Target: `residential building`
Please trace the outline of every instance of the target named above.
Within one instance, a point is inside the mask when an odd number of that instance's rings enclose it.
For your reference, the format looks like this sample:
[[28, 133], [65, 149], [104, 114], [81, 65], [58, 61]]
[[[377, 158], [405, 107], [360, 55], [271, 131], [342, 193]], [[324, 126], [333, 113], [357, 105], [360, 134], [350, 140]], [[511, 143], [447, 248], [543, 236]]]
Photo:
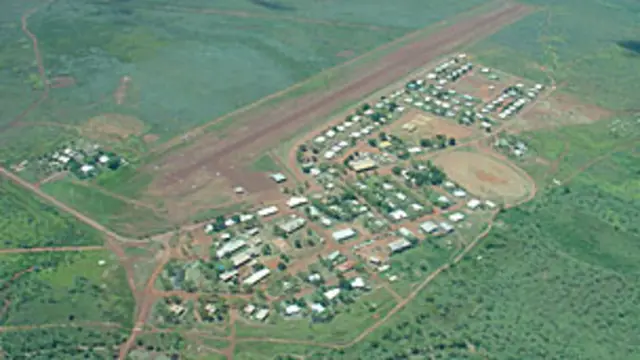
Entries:
[[356, 236], [357, 235], [356, 231], [351, 228], [345, 228], [347, 229], [343, 229], [333, 232], [332, 236], [335, 241], [340, 242], [344, 241]]
[[270, 274], [270, 270], [268, 268], [264, 268], [254, 273], [245, 279], [243, 282], [246, 285], [252, 286], [263, 280], [265, 278]]

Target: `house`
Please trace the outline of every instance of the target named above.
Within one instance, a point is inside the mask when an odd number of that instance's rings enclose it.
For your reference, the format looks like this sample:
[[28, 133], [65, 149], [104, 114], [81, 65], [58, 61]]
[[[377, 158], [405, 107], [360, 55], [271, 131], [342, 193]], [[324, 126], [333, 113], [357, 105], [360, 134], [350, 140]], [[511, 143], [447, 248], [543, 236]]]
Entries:
[[318, 303], [313, 303], [311, 306], [311, 310], [315, 313], [321, 313], [325, 311], [325, 307], [322, 304]]
[[487, 200], [486, 199], [485, 204], [489, 209], [494, 209], [498, 206], [495, 203], [489, 200]]
[[326, 135], [327, 138], [332, 138], [336, 135], [335, 131], [331, 130], [328, 130], [325, 135]]
[[250, 250], [236, 255], [231, 258], [232, 263], [235, 268], [239, 268], [247, 263], [252, 259], [254, 254], [253, 251]]
[[392, 143], [389, 141], [381, 141], [378, 146], [380, 149], [384, 149], [392, 146]]
[[353, 171], [358, 172], [362, 172], [366, 171], [371, 170], [377, 167], [377, 164], [375, 160], [368, 158], [366, 159], [354, 160], [349, 162], [349, 166]]
[[281, 173], [270, 174], [271, 179], [275, 181], [277, 183], [281, 183], [286, 181], [287, 179], [285, 175]]
[[301, 310], [300, 306], [296, 305], [297, 304], [294, 304], [286, 306], [285, 310], [285, 314], [288, 316], [291, 316], [299, 314]]
[[321, 281], [322, 278], [320, 274], [316, 273], [313, 273], [308, 276], [307, 280], [312, 283], [316, 282]]
[[399, 192], [395, 194], [396, 198], [397, 198], [402, 201], [406, 200], [407, 198], [408, 197], [404, 194]]
[[265, 208], [264, 208], [257, 211], [256, 214], [261, 217], [267, 217], [275, 214], [278, 213], [279, 210], [278, 210], [277, 206], [270, 206]]
[[287, 206], [289, 206], [291, 208], [295, 208], [297, 207], [308, 203], [308, 199], [306, 197], [298, 196], [292, 196], [287, 202]]
[[335, 241], [340, 242], [347, 240], [356, 236], [357, 235], [356, 231], [351, 228], [346, 228], [333, 232], [332, 236]]
[[324, 156], [325, 159], [329, 160], [335, 157], [336, 153], [334, 151], [328, 150], [330, 151], [326, 151], [323, 156]]
[[234, 192], [237, 194], [241, 194], [245, 193], [245, 189], [243, 187], [239, 186], [234, 188]]
[[328, 218], [327, 217], [323, 217], [320, 221], [324, 226], [328, 227], [332, 225], [332, 221]]
[[254, 273], [248, 277], [243, 281], [243, 284], [250, 286], [252, 286], [256, 284], [265, 278], [270, 274], [270, 270], [268, 268], [264, 268]]
[[251, 315], [256, 309], [256, 307], [252, 304], [248, 304], [244, 307], [243, 312], [247, 315]]
[[390, 213], [389, 214], [389, 215], [393, 220], [398, 221], [405, 219], [408, 217], [407, 213], [403, 210], [401, 208]]
[[366, 285], [362, 277], [356, 277], [355, 279], [351, 281], [351, 287], [355, 289], [361, 289], [365, 287]]
[[388, 245], [389, 249], [390, 249], [391, 253], [397, 253], [405, 250], [411, 247], [412, 247], [412, 243], [405, 239], [401, 239], [393, 242]]
[[336, 260], [341, 254], [341, 252], [337, 250], [331, 253], [327, 256], [327, 260], [331, 261], [332, 262]]
[[461, 189], [457, 189], [452, 192], [452, 193], [455, 197], [462, 198], [466, 197], [466, 195], [467, 195], [465, 191]]
[[379, 265], [381, 264], [381, 260], [378, 257], [374, 256], [370, 256], [369, 258], [369, 262], [375, 265]]
[[477, 199], [472, 199], [467, 202], [467, 207], [472, 210], [475, 210], [481, 206], [481, 201]]
[[303, 218], [294, 218], [284, 223], [278, 225], [278, 228], [287, 234], [290, 234], [298, 230], [303, 227], [306, 223], [306, 220]]
[[453, 182], [449, 181], [445, 181], [444, 183], [444, 187], [447, 188], [454, 188], [455, 186], [455, 184]]
[[412, 211], [413, 210], [417, 212], [422, 210], [425, 208], [421, 205], [416, 203], [415, 203], [411, 204]]
[[429, 234], [431, 234], [437, 231], [438, 229], [438, 227], [434, 222], [430, 221], [426, 221], [420, 225], [420, 229], [426, 233]]
[[448, 217], [451, 222], [457, 223], [465, 219], [465, 215], [459, 212], [455, 212], [457, 213], [452, 214]]
[[213, 316], [217, 311], [217, 307], [213, 304], [206, 304], [205, 306], [205, 310], [209, 316]]
[[100, 156], [98, 160], [101, 164], [105, 164], [108, 163], [109, 159], [109, 157], [105, 155], [101, 155], [103, 156]]
[[238, 275], [238, 271], [234, 269], [234, 270], [227, 271], [219, 275], [219, 279], [224, 282], [226, 282], [234, 278]]
[[335, 288], [327, 291], [323, 294], [326, 299], [330, 301], [334, 299], [340, 294], [341, 290], [340, 288]]
[[401, 236], [411, 238], [415, 237], [415, 234], [410, 230], [404, 227], [403, 227], [399, 229], [398, 232]]
[[246, 246], [246, 241], [241, 239], [231, 241], [227, 242], [220, 247], [216, 252], [216, 255], [219, 259], [232, 254], [237, 251]]
[[388, 183], [385, 183], [382, 185], [384, 190], [389, 191], [394, 189], [393, 185], [392, 185]]
[[94, 170], [96, 168], [92, 165], [86, 164], [80, 168], [80, 171], [86, 175]]
[[254, 315], [255, 319], [259, 321], [263, 321], [268, 317], [269, 313], [269, 309], [268, 309], [264, 308], [266, 309], [261, 309]]
[[454, 231], [454, 227], [450, 224], [446, 222], [440, 222], [438, 226], [442, 229], [443, 233], [450, 233]]
[[319, 144], [321, 144], [325, 142], [326, 140], [327, 139], [323, 136], [319, 136], [315, 138], [314, 141], [315, 142]]
[[445, 195], [441, 196], [437, 199], [438, 203], [444, 204], [446, 205], [450, 204], [450, 200], [445, 196], [443, 196]]
[[168, 306], [169, 310], [169, 311], [173, 313], [175, 315], [180, 316], [184, 314], [186, 310], [187, 309], [183, 306], [179, 304], [172, 304]]

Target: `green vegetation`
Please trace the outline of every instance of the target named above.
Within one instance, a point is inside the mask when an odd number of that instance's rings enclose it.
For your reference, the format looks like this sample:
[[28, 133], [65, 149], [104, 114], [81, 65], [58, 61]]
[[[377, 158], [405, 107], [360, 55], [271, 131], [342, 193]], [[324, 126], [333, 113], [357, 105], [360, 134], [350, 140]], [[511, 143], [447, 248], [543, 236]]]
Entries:
[[8, 301], [8, 309], [0, 316], [0, 325], [67, 324], [90, 321], [116, 323], [126, 326], [131, 326], [134, 307], [134, 300], [129, 290], [124, 271], [119, 265], [115, 256], [106, 251], [93, 251], [89, 252], [75, 252], [6, 254], [0, 255], [0, 273], [2, 298]]
[[15, 185], [5, 180], [0, 180], [0, 207], [2, 215], [0, 219], [0, 248], [23, 248], [81, 245], [98, 245], [102, 244], [101, 236], [89, 227], [78, 223], [68, 215], [60, 213], [57, 209], [22, 191]]
[[128, 334], [121, 329], [111, 328], [71, 327], [55, 327], [47, 329], [32, 329], [28, 330], [0, 332], [0, 341], [5, 358], [12, 359], [111, 359], [118, 354], [118, 346], [126, 340]]
[[93, 187], [75, 183], [69, 180], [62, 180], [42, 185], [43, 190], [59, 199], [77, 210], [87, 214], [103, 224], [124, 235], [140, 236], [145, 235], [149, 232], [158, 232], [169, 229], [171, 225], [163, 218], [155, 214], [153, 210], [133, 204], [104, 193]]
[[252, 165], [252, 169], [256, 171], [263, 172], [276, 172], [281, 171], [280, 167], [275, 161], [272, 156], [268, 154], [264, 154], [257, 159]]
[[637, 74], [637, 54], [623, 46], [626, 41], [637, 39], [637, 19], [638, 3], [632, 0], [609, 1], [581, 0], [556, 1], [550, 0], [523, 0], [539, 7], [539, 11], [516, 23], [505, 28], [495, 35], [475, 46], [472, 51], [479, 55], [478, 61], [486, 65], [493, 66], [514, 74], [531, 78], [532, 80], [550, 82], [542, 67], [559, 84], [563, 84], [562, 90], [575, 94], [589, 103], [594, 103], [609, 109], [620, 110], [637, 108], [635, 98], [629, 95], [640, 92], [640, 84], [632, 74]]

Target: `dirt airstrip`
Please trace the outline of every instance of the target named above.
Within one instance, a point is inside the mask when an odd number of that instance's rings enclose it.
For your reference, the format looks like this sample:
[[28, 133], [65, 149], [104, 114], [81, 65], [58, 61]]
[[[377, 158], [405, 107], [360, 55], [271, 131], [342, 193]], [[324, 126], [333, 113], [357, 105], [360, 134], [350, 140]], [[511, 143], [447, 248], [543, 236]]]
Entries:
[[[205, 171], [210, 173], [213, 180], [219, 174], [229, 179], [231, 184], [243, 186], [251, 191], [260, 191], [270, 186], [269, 181], [264, 176], [251, 173], [242, 166], [247, 154], [257, 153], [315, 121], [326, 118], [342, 104], [358, 100], [406, 75], [413, 70], [450, 52], [454, 51], [457, 47], [485, 37], [530, 12], [530, 8], [519, 4], [506, 3], [500, 8], [490, 13], [477, 16], [445, 28], [424, 39], [417, 40], [384, 57], [366, 69], [353, 74], [352, 80], [331, 90], [291, 99], [284, 100], [276, 107], [259, 111], [250, 111], [238, 115], [237, 122], [242, 125], [234, 129], [229, 129], [221, 139], [213, 134], [201, 136], [188, 145], [165, 157], [157, 164], [153, 165], [156, 180], [151, 186], [160, 192], [178, 182], [190, 184], [192, 175]], [[200, 184], [202, 189], [208, 186]]]

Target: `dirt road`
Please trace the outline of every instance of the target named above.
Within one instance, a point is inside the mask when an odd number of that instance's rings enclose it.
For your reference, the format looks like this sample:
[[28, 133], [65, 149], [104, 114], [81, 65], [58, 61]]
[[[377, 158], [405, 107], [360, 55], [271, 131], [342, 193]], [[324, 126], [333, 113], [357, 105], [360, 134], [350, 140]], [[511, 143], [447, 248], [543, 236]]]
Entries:
[[326, 118], [342, 104], [356, 101], [415, 70], [426, 63], [453, 51], [458, 47], [487, 36], [528, 13], [530, 8], [517, 4], [506, 4], [498, 10], [487, 14], [483, 14], [443, 29], [425, 39], [413, 42], [386, 56], [369, 68], [354, 76], [353, 80], [330, 91], [284, 101], [278, 106], [260, 113], [250, 112], [239, 115], [237, 122], [251, 125], [231, 130], [222, 140], [213, 136], [201, 137], [185, 148], [166, 158], [162, 163], [172, 170], [164, 174], [161, 182], [165, 184], [188, 180], [191, 175], [205, 167], [219, 171], [224, 168], [223, 175], [233, 176], [232, 180], [250, 189], [252, 177], [234, 165], [233, 174], [224, 174], [231, 171], [231, 166], [238, 157], [272, 145], [318, 119]]

